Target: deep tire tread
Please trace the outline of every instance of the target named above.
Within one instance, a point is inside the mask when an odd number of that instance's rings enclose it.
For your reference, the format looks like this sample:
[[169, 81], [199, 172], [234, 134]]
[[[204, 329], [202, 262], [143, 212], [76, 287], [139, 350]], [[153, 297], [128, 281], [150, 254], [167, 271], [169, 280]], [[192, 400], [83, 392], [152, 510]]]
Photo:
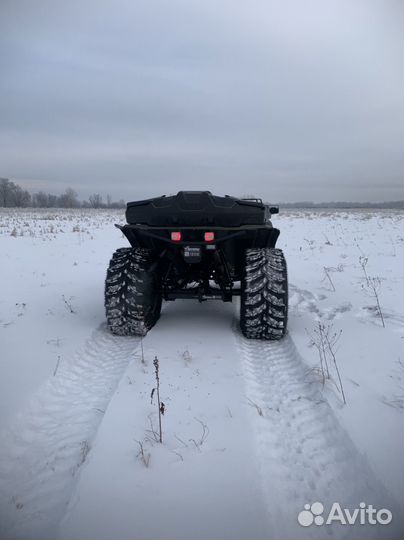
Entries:
[[245, 259], [245, 272], [242, 282], [240, 313], [240, 326], [245, 338], [275, 340], [280, 339], [285, 335], [287, 327], [288, 305], [288, 286], [286, 262], [282, 250], [274, 248], [257, 248], [246, 250]]
[[161, 308], [161, 295], [158, 285], [158, 278], [155, 272], [149, 271], [152, 258], [150, 250], [129, 248], [119, 248], [113, 255], [110, 262], [105, 282], [105, 306], [108, 325], [112, 333], [119, 335], [137, 335], [144, 336], [147, 332], [158, 320]]

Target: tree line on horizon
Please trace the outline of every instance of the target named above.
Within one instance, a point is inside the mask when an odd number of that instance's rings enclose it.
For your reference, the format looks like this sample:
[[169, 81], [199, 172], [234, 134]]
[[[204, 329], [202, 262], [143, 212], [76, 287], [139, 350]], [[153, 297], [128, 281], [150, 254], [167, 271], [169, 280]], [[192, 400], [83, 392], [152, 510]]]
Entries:
[[[99, 193], [95, 193], [89, 196], [88, 200], [79, 201], [77, 192], [73, 189], [69, 187], [60, 195], [56, 195], [42, 191], [32, 193], [6, 178], [0, 178], [0, 207], [20, 207], [25, 208], [29, 207], [40, 208], [122, 208], [126, 206], [125, 200], [113, 201], [108, 194], [105, 202]], [[376, 203], [364, 202], [363, 203], [338, 201], [315, 203], [311, 201], [304, 201], [289, 203], [274, 203], [281, 208], [300, 209], [331, 208], [338, 209], [361, 208], [369, 208], [404, 209], [404, 201], [398, 201], [380, 202]]]
[[73, 188], [68, 188], [60, 195], [56, 195], [42, 191], [39, 191], [32, 194], [17, 184], [6, 178], [0, 178], [0, 207], [9, 207], [7, 208], [20, 207], [25, 208], [29, 207], [40, 208], [124, 208], [126, 205], [125, 200], [113, 201], [108, 194], [105, 202], [102, 197], [99, 193], [95, 193], [89, 196], [87, 200], [79, 201], [77, 192]]
[[326, 208], [335, 209], [358, 209], [362, 208], [367, 209], [404, 209], [404, 203], [403, 199], [398, 201], [376, 202], [377, 203], [365, 202], [335, 201], [315, 203], [311, 201], [302, 201], [290, 203], [278, 203], [274, 205], [282, 208], [311, 209], [328, 209]]

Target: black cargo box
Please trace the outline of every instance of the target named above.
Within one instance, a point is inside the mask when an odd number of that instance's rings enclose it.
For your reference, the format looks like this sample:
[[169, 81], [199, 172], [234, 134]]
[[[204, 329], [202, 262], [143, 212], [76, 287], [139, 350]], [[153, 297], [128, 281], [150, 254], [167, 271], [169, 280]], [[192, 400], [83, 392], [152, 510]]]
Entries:
[[126, 217], [127, 223], [154, 226], [202, 226], [207, 225], [229, 227], [236, 227], [244, 225], [261, 225], [265, 224], [266, 210], [265, 205], [259, 201], [245, 200], [227, 196], [214, 196], [208, 191], [180, 191], [176, 196], [163, 196], [155, 198], [127, 203]]

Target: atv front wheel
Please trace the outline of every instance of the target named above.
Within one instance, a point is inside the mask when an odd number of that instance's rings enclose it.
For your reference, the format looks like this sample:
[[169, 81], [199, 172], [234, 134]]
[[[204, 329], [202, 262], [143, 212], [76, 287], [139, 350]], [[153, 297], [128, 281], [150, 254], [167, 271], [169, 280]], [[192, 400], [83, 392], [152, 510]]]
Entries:
[[159, 287], [159, 280], [156, 271], [150, 271], [152, 260], [150, 249], [119, 248], [114, 254], [110, 262], [105, 283], [105, 306], [108, 325], [112, 333], [119, 335], [137, 335], [144, 336], [147, 332], [157, 321], [160, 315], [162, 299]]
[[286, 262], [282, 250], [273, 248], [260, 248], [258, 249], [247, 249], [245, 253], [245, 269], [241, 284], [240, 323], [241, 330], [245, 337], [254, 339], [279, 340], [286, 334], [288, 309], [288, 286]]

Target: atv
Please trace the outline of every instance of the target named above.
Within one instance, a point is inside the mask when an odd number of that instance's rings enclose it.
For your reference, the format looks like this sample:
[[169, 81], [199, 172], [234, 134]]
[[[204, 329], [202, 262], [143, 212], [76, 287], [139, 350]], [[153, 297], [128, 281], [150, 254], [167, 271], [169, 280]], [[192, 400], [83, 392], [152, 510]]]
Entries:
[[229, 196], [214, 196], [208, 191], [180, 191], [176, 196], [164, 196], [127, 203], [126, 225], [116, 225], [126, 237], [132, 247], [120, 248], [114, 253], [110, 262], [105, 283], [105, 306], [108, 325], [112, 333], [119, 335], [135, 335], [144, 336], [159, 318], [163, 300], [194, 299], [200, 302], [211, 299], [231, 302], [234, 297], [240, 296], [240, 328], [246, 338], [277, 340], [285, 335], [287, 326], [288, 298], [287, 267], [282, 250], [275, 248], [280, 231], [272, 226], [270, 216], [279, 212], [279, 208], [266, 206], [261, 199], [242, 199]]

